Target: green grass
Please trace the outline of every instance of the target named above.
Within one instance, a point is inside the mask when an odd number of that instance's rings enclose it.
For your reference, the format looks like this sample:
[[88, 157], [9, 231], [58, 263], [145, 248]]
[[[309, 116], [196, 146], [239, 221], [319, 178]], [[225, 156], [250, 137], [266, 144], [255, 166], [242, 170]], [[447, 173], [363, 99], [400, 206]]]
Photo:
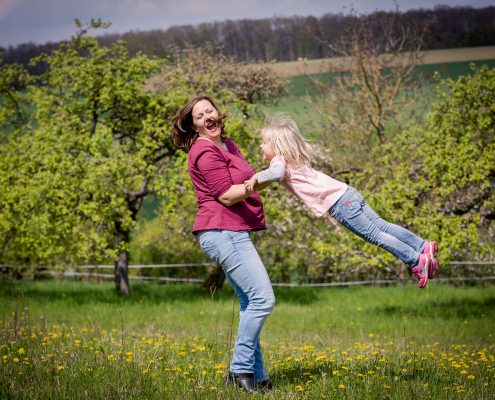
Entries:
[[[237, 326], [238, 306], [230, 286], [213, 295], [194, 285], [177, 285], [133, 284], [133, 296], [128, 299], [118, 296], [111, 285], [67, 282], [4, 282], [0, 283], [0, 301], [2, 305], [0, 391], [0, 398], [37, 399], [217, 399], [252, 398], [223, 383]], [[277, 306], [264, 327], [261, 339], [267, 368], [276, 387], [262, 396], [268, 399], [380, 399], [384, 398], [403, 399], [430, 398], [437, 399], [495, 399], [494, 369], [495, 365], [495, 293], [492, 286], [454, 287], [431, 282], [426, 290], [419, 290], [414, 285], [328, 289], [276, 288]]]
[[[473, 62], [478, 68], [485, 64], [491, 68], [495, 68], [495, 60], [478, 60], [480, 61], [468, 62], [453, 62], [438, 64], [427, 64], [416, 67], [418, 68], [415, 69], [425, 77], [429, 78], [433, 78], [434, 73], [438, 73], [441, 78], [448, 78], [457, 79], [459, 76], [464, 75], [472, 74], [472, 70], [470, 66]], [[308, 75], [300, 75], [289, 78], [290, 83], [289, 90], [289, 95], [296, 97], [303, 97], [307, 95], [310, 79], [320, 80], [327, 83], [331, 82], [331, 74], [320, 73], [311, 75], [311, 79]]]

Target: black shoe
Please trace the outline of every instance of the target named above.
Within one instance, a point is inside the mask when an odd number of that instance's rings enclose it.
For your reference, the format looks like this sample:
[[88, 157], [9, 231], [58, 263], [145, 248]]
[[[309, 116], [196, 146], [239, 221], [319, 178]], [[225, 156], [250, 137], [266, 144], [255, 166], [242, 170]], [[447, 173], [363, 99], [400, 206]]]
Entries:
[[257, 381], [255, 385], [257, 389], [261, 391], [265, 390], [269, 390], [273, 389], [273, 387], [272, 382], [268, 379], [263, 379], [265, 380]]
[[235, 384], [237, 387], [242, 389], [247, 392], [256, 392], [257, 388], [254, 382], [254, 373], [237, 373], [229, 372], [225, 382]]

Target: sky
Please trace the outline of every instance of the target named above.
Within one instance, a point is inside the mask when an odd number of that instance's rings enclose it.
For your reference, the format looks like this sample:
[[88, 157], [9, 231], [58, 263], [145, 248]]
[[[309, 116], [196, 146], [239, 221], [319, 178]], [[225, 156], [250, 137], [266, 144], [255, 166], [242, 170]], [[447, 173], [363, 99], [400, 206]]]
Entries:
[[[188, 24], [195, 25], [201, 23], [227, 20], [254, 19], [288, 16], [311, 16], [319, 17], [327, 13], [348, 13], [352, 6], [360, 15], [379, 10], [391, 11], [397, 7], [393, 0], [0, 0], [0, 47], [6, 47], [31, 42], [39, 44], [69, 39], [76, 31], [74, 23], [75, 17], [84, 23], [97, 18], [113, 23], [104, 33], [124, 33], [130, 31], [144, 31], [154, 29], [165, 30], [171, 26]], [[495, 0], [396, 0], [400, 11], [423, 8], [430, 9], [440, 4], [452, 7], [461, 6], [471, 6], [475, 8], [495, 6]]]

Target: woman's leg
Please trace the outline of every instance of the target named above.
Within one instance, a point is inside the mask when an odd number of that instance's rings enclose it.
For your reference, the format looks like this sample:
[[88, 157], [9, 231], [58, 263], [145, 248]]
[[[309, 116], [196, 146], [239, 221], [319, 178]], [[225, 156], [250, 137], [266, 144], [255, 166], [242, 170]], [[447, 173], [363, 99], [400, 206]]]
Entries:
[[367, 241], [383, 248], [401, 260], [411, 268], [415, 266], [418, 262], [419, 256], [425, 243], [425, 241], [406, 229], [396, 225], [388, 223], [378, 216], [366, 203], [361, 195], [353, 188], [349, 188], [341, 198], [331, 209], [331, 215], [347, 228]]
[[[268, 374], [264, 368], [263, 359], [259, 337], [258, 334], [258, 339], [256, 345], [254, 353], [254, 368], [253, 372], [255, 381], [260, 381], [268, 379]], [[227, 278], [236, 293], [239, 300], [240, 306], [240, 320], [244, 317], [244, 313], [246, 309], [249, 304], [249, 299], [243, 291], [235, 282], [231, 280], [230, 275], [227, 275]]]
[[257, 252], [252, 243], [248, 233], [244, 231], [240, 232], [216, 230], [199, 232], [198, 237], [201, 247], [211, 258], [220, 263], [228, 279], [233, 286], [241, 305], [240, 319], [237, 337], [230, 367], [230, 371], [236, 373], [254, 373], [255, 380], [267, 379], [267, 374], [263, 367], [262, 354], [259, 345], [259, 338], [264, 322], [273, 309], [275, 302], [275, 298], [271, 284], [265, 268]]

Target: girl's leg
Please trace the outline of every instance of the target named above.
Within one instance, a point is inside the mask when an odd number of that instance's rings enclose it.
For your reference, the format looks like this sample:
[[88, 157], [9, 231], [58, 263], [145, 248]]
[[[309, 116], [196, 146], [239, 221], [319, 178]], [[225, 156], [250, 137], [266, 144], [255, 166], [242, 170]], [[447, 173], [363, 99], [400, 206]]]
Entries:
[[267, 272], [258, 254], [251, 241], [248, 232], [240, 232], [216, 230], [199, 232], [198, 237], [201, 247], [211, 258], [220, 263], [228, 279], [232, 284], [241, 304], [241, 311], [238, 332], [230, 367], [230, 371], [236, 373], [253, 373], [255, 380], [267, 379], [267, 374], [263, 367], [263, 359], [259, 343], [259, 338], [264, 322], [273, 309], [275, 302], [275, 298]]
[[331, 209], [331, 215], [347, 228], [367, 241], [383, 248], [401, 260], [410, 267], [414, 267], [418, 262], [420, 253], [424, 245], [424, 240], [418, 237], [411, 232], [396, 225], [390, 224], [379, 217], [366, 203], [361, 195], [355, 189], [350, 187], [339, 200]]
[[364, 204], [363, 211], [367, 218], [379, 229], [384, 232], [389, 234], [403, 242], [413, 248], [417, 252], [421, 253], [426, 243], [426, 241], [416, 235], [412, 232], [398, 225], [388, 222], [383, 219], [365, 202]]

